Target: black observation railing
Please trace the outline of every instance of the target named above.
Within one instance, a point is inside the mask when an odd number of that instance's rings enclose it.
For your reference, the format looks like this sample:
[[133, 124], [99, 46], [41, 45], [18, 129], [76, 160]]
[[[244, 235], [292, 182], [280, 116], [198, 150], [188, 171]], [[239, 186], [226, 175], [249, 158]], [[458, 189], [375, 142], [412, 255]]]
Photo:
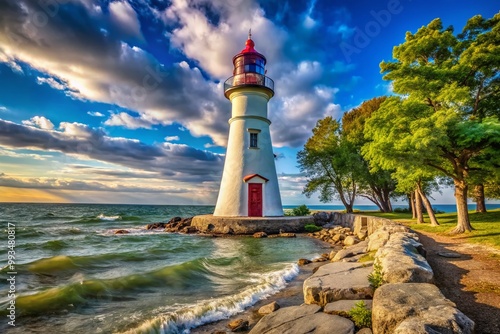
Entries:
[[240, 86], [248, 85], [252, 85], [263, 86], [270, 89], [274, 92], [274, 81], [270, 78], [264, 75], [256, 73], [242, 73], [231, 77], [226, 80], [224, 84], [224, 92], [226, 92], [230, 89]]

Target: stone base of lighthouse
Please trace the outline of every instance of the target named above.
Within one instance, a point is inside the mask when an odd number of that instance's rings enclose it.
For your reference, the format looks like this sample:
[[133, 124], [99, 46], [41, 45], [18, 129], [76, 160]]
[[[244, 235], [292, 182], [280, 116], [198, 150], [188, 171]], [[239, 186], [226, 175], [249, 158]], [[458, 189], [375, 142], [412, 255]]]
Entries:
[[289, 233], [304, 232], [304, 226], [308, 224], [314, 224], [314, 219], [312, 216], [296, 217], [291, 216], [275, 217], [243, 217], [239, 216], [229, 217], [222, 217], [210, 215], [202, 215], [193, 217], [191, 225], [197, 228], [199, 232], [210, 234], [222, 234], [249, 235], [258, 232], [264, 232], [268, 234]]

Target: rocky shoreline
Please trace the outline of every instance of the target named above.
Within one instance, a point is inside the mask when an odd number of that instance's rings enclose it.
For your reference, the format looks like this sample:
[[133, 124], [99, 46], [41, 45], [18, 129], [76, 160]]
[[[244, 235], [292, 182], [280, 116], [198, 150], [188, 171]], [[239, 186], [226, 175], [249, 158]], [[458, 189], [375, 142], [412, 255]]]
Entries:
[[[317, 259], [299, 259], [300, 271], [299, 277], [292, 281], [287, 288], [230, 319], [220, 321], [193, 329], [191, 333], [227, 333], [236, 332], [256, 334], [271, 333], [331, 333], [333, 328], [339, 334], [370, 333], [379, 334], [464, 333], [474, 333], [474, 322], [456, 308], [455, 304], [445, 298], [433, 283], [433, 272], [425, 258], [426, 253], [416, 234], [405, 226], [386, 219], [348, 214], [319, 212], [314, 215], [315, 224], [322, 227], [320, 231], [306, 234], [329, 245], [331, 251], [323, 254]], [[148, 225], [147, 229], [163, 229], [168, 232], [197, 233], [190, 224], [191, 220], [177, 217], [168, 222]], [[281, 233], [273, 236], [293, 237], [294, 233]], [[268, 237], [264, 232], [253, 237]]]

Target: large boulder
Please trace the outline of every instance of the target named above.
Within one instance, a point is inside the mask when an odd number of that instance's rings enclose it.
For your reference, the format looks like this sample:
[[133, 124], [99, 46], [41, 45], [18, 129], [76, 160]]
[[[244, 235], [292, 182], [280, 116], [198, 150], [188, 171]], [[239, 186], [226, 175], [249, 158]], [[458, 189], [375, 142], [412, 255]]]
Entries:
[[331, 214], [327, 212], [318, 212], [313, 214], [314, 222], [316, 225], [321, 226], [322, 226], [330, 222], [332, 218]]
[[372, 265], [368, 266], [359, 263], [337, 262], [333, 262], [322, 266], [311, 276], [304, 281], [303, 286], [304, 302], [307, 304], [317, 304], [323, 306], [331, 302], [338, 300], [361, 299], [370, 299], [373, 295], [373, 288], [370, 284], [367, 277], [372, 271]]
[[396, 283], [394, 284], [386, 284], [378, 288], [375, 293], [373, 300], [372, 313], [372, 329], [374, 334], [385, 334], [389, 333], [406, 334], [442, 333], [457, 334], [466, 334], [473, 333], [475, 323], [456, 308], [455, 304], [444, 297], [435, 285], [424, 283]]
[[367, 240], [360, 242], [357, 244], [338, 251], [332, 259], [332, 262], [339, 261], [347, 257], [351, 257], [355, 255], [362, 254], [366, 253], [368, 242]]
[[386, 244], [390, 237], [390, 233], [382, 228], [381, 228], [377, 230], [367, 238], [368, 242], [367, 250], [368, 252], [373, 251], [375, 251], [382, 247]]
[[325, 334], [329, 334], [333, 333], [340, 334], [354, 334], [354, 325], [352, 321], [336, 315], [331, 315], [321, 312], [321, 307], [317, 305], [303, 305], [299, 306], [293, 306], [280, 309], [262, 318], [253, 328], [249, 334], [302, 334], [306, 333]]
[[433, 273], [432, 269], [424, 257], [420, 255], [418, 249], [422, 247], [420, 243], [414, 239], [415, 235], [411, 233], [401, 232], [392, 233], [386, 244], [378, 250], [375, 256], [375, 263], [380, 265], [384, 281], [388, 283], [430, 283], [433, 279]]

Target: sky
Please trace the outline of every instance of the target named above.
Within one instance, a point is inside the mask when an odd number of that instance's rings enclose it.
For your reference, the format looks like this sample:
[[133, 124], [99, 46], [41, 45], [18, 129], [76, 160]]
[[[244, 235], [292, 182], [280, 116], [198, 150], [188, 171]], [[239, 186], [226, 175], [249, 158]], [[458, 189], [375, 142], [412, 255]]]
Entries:
[[[498, 2], [489, 0], [382, 0], [281, 1], [247, 0], [130, 0], [126, 1], [70, 0], [0, 0], [0, 202], [53, 202], [214, 205], [217, 197], [227, 141], [231, 104], [223, 95], [223, 83], [232, 73], [232, 57], [243, 49], [250, 27], [256, 49], [267, 57], [267, 75], [275, 81], [275, 95], [269, 103], [269, 116], [279, 182], [283, 205], [320, 204], [317, 195], [307, 199], [302, 193], [306, 180], [297, 166], [296, 155], [310, 136], [317, 121], [329, 115], [339, 120], [343, 113], [376, 96], [391, 94], [391, 84], [381, 78], [379, 63], [392, 60], [392, 48], [404, 42], [406, 31], [414, 32], [437, 17], [441, 18], [444, 26], [452, 25], [458, 34], [469, 18], [479, 14], [488, 19], [500, 10]], [[452, 191], [447, 190], [433, 199], [438, 203], [454, 203]]]

